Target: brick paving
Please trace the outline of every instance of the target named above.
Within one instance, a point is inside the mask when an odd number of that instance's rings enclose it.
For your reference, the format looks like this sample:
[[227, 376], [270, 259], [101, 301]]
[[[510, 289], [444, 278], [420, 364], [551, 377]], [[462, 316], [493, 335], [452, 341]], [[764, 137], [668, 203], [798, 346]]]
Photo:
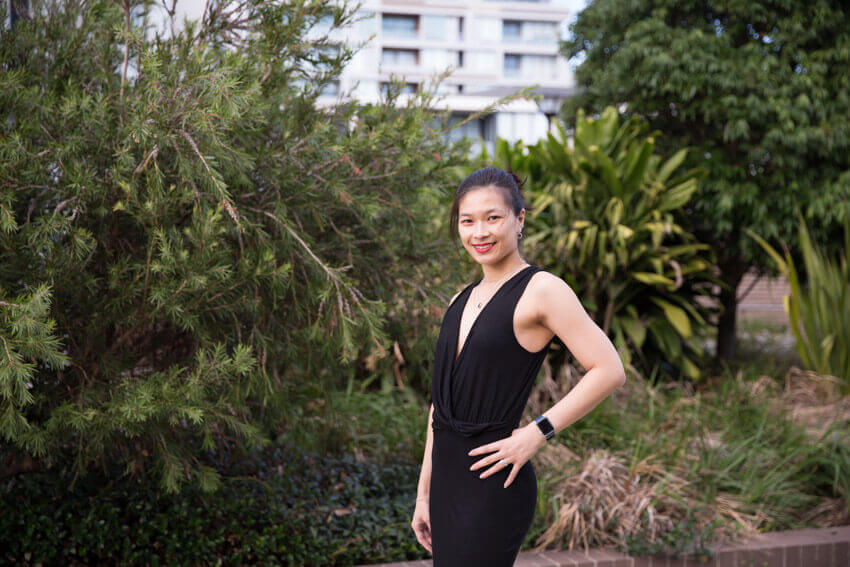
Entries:
[[[830, 528], [797, 530], [765, 533], [734, 543], [717, 546], [714, 550], [714, 557], [703, 561], [693, 556], [674, 557], [660, 556], [633, 557], [607, 549], [589, 549], [587, 553], [583, 551], [568, 551], [524, 552], [519, 555], [513, 567], [850, 567], [850, 525]], [[434, 567], [431, 559], [375, 565], [370, 567]]]

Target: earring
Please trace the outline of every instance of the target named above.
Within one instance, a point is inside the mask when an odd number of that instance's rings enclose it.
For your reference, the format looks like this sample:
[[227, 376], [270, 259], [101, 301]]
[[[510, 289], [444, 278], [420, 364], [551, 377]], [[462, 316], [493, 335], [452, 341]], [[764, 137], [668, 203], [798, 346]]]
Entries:
[[521, 230], [518, 234], [518, 238], [520, 239], [522, 238], [522, 234]]

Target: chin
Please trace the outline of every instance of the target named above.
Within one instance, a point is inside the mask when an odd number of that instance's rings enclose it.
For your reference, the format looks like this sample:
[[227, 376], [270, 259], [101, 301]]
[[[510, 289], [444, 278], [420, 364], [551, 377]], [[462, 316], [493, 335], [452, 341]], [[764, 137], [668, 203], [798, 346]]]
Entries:
[[499, 254], [489, 253], [482, 256], [473, 249], [471, 253], [473, 260], [482, 265], [490, 264], [494, 264], [499, 262], [504, 259], [504, 254]]

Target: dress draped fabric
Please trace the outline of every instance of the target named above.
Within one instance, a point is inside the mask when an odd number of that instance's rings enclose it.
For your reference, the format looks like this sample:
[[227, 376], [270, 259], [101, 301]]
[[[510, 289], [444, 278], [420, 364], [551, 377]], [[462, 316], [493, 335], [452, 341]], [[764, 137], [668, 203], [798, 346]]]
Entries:
[[432, 471], [429, 503], [434, 567], [512, 566], [530, 526], [536, 506], [537, 492], [536, 474], [530, 461], [523, 464], [514, 480], [507, 488], [503, 487], [513, 465], [508, 465], [483, 480], [478, 476], [489, 467], [470, 470], [471, 465], [489, 454], [467, 455], [471, 449], [509, 436], [517, 427], [548, 348], [532, 353], [519, 344], [514, 333], [513, 320], [516, 306], [530, 279], [541, 268], [531, 265], [521, 270], [498, 288], [475, 319], [456, 359], [462, 313], [473, 288], [480, 280], [466, 287], [446, 310], [438, 337], [432, 378], [433, 424]]

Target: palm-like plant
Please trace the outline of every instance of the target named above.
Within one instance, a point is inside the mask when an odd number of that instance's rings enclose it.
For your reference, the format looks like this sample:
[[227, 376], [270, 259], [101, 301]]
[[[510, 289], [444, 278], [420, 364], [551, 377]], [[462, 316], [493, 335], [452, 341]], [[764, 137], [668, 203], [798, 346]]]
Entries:
[[646, 134], [647, 125], [634, 117], [621, 124], [616, 109], [609, 106], [598, 119], [588, 119], [579, 111], [572, 148], [562, 127], [526, 150], [520, 141], [512, 146], [503, 140], [497, 145], [496, 161], [525, 176], [531, 188], [530, 235], [524, 242], [529, 256], [550, 271], [564, 278], [578, 294], [591, 316], [613, 340], [625, 362], [634, 371], [648, 371], [659, 364], [673, 374], [683, 374], [695, 380], [700, 374], [697, 358], [704, 354], [696, 340], [713, 308], [708, 300], [711, 285], [719, 282], [712, 276], [713, 257], [708, 245], [700, 243], [674, 221], [674, 213], [686, 204], [697, 188], [698, 169], [675, 174], [688, 152], [684, 148], [666, 161], [653, 153], [656, 133]]
[[799, 228], [799, 239], [808, 285], [802, 285], [800, 275], [786, 246], [784, 258], [761, 237], [749, 229], [745, 229], [746, 233], [756, 240], [772, 258], [780, 270], [789, 280], [791, 294], [784, 297], [784, 306], [796, 339], [798, 351], [805, 366], [821, 374], [828, 374], [844, 379], [844, 392], [850, 390], [850, 313], [847, 306], [850, 301], [850, 221], [844, 222], [844, 235], [845, 241], [843, 254], [832, 260], [813, 243], [804, 219], [798, 210]]

